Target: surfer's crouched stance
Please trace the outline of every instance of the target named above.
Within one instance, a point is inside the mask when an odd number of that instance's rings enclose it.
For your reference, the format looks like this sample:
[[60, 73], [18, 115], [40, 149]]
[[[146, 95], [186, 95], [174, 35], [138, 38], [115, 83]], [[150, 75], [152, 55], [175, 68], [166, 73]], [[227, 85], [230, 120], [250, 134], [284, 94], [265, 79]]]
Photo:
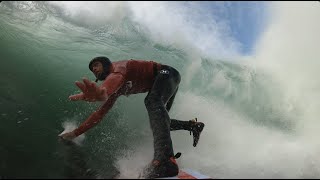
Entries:
[[152, 178], [169, 177], [177, 175], [179, 170], [176, 160], [180, 153], [175, 156], [172, 145], [170, 130], [187, 130], [193, 133], [193, 147], [197, 145], [201, 133], [204, 127], [203, 122], [197, 122], [196, 119], [185, 121], [170, 119], [168, 113], [170, 110], [177, 92], [181, 78], [179, 73], [175, 68], [152, 61], [136, 60], [124, 60], [112, 63], [107, 57], [96, 57], [89, 62], [89, 69], [93, 72], [96, 77], [96, 82], [105, 81], [99, 86], [85, 78], [83, 79], [83, 83], [77, 81], [76, 84], [82, 91], [82, 93], [70, 96], [69, 100], [82, 100], [91, 102], [100, 101], [106, 102], [96, 111], [91, 114], [78, 128], [73, 131], [59, 135], [60, 137], [70, 140], [80, 135], [90, 129], [100, 121], [113, 105], [118, 97], [122, 95], [127, 95], [149, 92], [144, 100], [148, 113], [154, 140], [154, 157], [151, 163], [146, 167], [142, 173], [142, 177], [147, 178]]

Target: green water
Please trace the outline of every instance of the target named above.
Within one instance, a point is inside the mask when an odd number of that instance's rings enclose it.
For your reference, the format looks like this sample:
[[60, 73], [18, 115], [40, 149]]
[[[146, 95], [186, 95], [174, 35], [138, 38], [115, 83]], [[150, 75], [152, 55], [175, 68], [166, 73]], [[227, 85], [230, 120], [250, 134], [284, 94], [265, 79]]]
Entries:
[[[189, 74], [189, 68], [194, 60], [188, 52], [173, 45], [166, 45], [154, 42], [128, 18], [117, 24], [110, 24], [97, 28], [82, 26], [60, 16], [58, 12], [44, 3], [37, 3], [1, 2], [0, 7], [0, 57], [1, 61], [0, 74], [0, 178], [58, 178], [83, 177], [87, 176], [84, 171], [90, 169], [103, 177], [109, 177], [115, 172], [115, 160], [144, 143], [144, 139], [150, 139], [151, 132], [145, 107], [143, 101], [145, 94], [126, 97], [120, 97], [103, 121], [86, 133], [86, 137], [81, 146], [67, 146], [60, 142], [57, 136], [64, 130], [62, 123], [67, 122], [81, 123], [100, 105], [99, 103], [71, 102], [67, 100], [67, 96], [79, 92], [74, 82], [85, 76], [94, 81], [94, 77], [88, 69], [88, 62], [95, 56], [104, 55], [115, 61], [123, 59], [150, 59], [174, 66], [181, 72], [182, 81], [175, 105], [179, 110], [179, 104], [192, 103], [184, 94], [191, 93], [206, 99], [209, 103], [216, 101], [224, 102], [228, 107], [248, 118], [251, 123], [275, 129], [279, 131], [290, 131], [292, 127], [292, 121], [286, 120], [292, 118], [283, 113], [282, 107], [277, 107], [268, 97], [281, 95], [277, 88], [265, 89], [264, 83], [276, 87], [276, 84], [262, 74], [258, 74], [248, 67], [221, 60], [200, 57], [200, 67], [190, 79], [185, 79]], [[211, 85], [213, 80], [218, 77], [223, 77], [223, 85]], [[72, 160], [72, 155], [82, 161]], [[176, 115], [183, 113], [178, 111], [171, 114]], [[213, 127], [207, 125], [208, 132]], [[150, 133], [147, 137], [145, 132]], [[197, 106], [202, 104], [193, 104]]]

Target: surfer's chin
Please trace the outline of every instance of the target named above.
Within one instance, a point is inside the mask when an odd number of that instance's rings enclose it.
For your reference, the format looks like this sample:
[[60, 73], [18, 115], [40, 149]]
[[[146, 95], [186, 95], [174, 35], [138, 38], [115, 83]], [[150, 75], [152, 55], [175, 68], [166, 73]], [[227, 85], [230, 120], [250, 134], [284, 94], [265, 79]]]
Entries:
[[106, 76], [104, 73], [100, 73], [96, 76], [96, 80], [97, 79], [101, 81], [105, 80]]

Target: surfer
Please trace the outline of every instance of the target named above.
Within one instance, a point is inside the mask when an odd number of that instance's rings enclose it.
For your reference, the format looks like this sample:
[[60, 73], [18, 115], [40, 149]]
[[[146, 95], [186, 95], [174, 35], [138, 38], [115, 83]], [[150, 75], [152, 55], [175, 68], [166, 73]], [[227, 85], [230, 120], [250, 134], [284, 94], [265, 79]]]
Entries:
[[83, 77], [83, 83], [78, 81], [75, 82], [82, 92], [68, 97], [71, 101], [82, 100], [90, 102], [104, 101], [103, 105], [89, 116], [80, 126], [72, 131], [58, 135], [64, 139], [70, 140], [84, 133], [102, 120], [104, 116], [111, 108], [119, 96], [123, 95], [128, 96], [132, 94], [144, 93], [148, 93], [144, 100], [148, 113], [151, 129], [153, 133], [154, 157], [150, 164], [147, 165], [142, 174], [143, 177], [148, 178], [170, 177], [178, 174], [179, 169], [175, 159], [179, 157], [179, 153], [175, 156], [174, 154], [170, 132], [174, 130], [189, 130], [193, 135], [193, 146], [196, 147], [202, 131], [204, 127], [204, 123], [198, 122], [196, 118], [192, 120], [184, 121], [170, 118], [168, 114], [171, 108], [181, 81], [180, 73], [173, 67], [152, 61], [138, 60], [123, 60], [116, 62], [111, 62], [107, 57], [101, 56], [92, 59], [89, 64], [89, 68], [94, 74], [96, 78], [96, 82], [105, 81], [99, 86]]

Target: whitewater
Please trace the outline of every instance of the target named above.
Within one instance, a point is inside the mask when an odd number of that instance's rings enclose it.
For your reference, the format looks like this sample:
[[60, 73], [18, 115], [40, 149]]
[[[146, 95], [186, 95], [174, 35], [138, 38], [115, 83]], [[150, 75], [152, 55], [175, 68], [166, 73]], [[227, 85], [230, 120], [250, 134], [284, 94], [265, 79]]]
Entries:
[[[179, 70], [182, 77], [181, 85], [170, 113], [171, 118], [186, 120], [196, 117], [206, 124], [197, 148], [192, 146], [192, 138], [187, 131], [175, 131], [171, 133], [175, 152], [181, 152], [182, 156], [177, 161], [181, 168], [190, 168], [214, 178], [320, 178], [320, 144], [318, 138], [320, 134], [319, 108], [320, 104], [320, 80], [317, 75], [320, 67], [320, 22], [320, 5], [319, 1], [301, 2], [272, 2], [262, 4], [268, 11], [263, 23], [261, 32], [253, 46], [252, 52], [245, 55], [242, 51], [243, 45], [233, 35], [227, 19], [220, 19], [210, 11], [225, 13], [231, 2], [216, 2], [215, 9], [208, 8], [211, 2], [69, 2], [54, 2], [14, 1], [0, 3], [0, 85], [0, 178], [111, 178], [120, 171], [119, 178], [137, 178], [140, 170], [153, 158], [152, 134], [143, 100], [146, 94], [142, 94], [126, 97], [120, 97], [113, 107], [100, 123], [70, 144], [59, 140], [58, 133], [74, 129], [99, 107], [100, 103], [74, 102], [68, 101], [68, 96], [80, 92], [73, 82], [85, 77], [94, 80], [94, 75], [88, 70], [88, 63], [93, 57], [103, 55], [114, 61], [125, 59], [138, 59], [153, 60], [170, 65]], [[260, 11], [259, 6], [253, 6], [255, 11]]]

